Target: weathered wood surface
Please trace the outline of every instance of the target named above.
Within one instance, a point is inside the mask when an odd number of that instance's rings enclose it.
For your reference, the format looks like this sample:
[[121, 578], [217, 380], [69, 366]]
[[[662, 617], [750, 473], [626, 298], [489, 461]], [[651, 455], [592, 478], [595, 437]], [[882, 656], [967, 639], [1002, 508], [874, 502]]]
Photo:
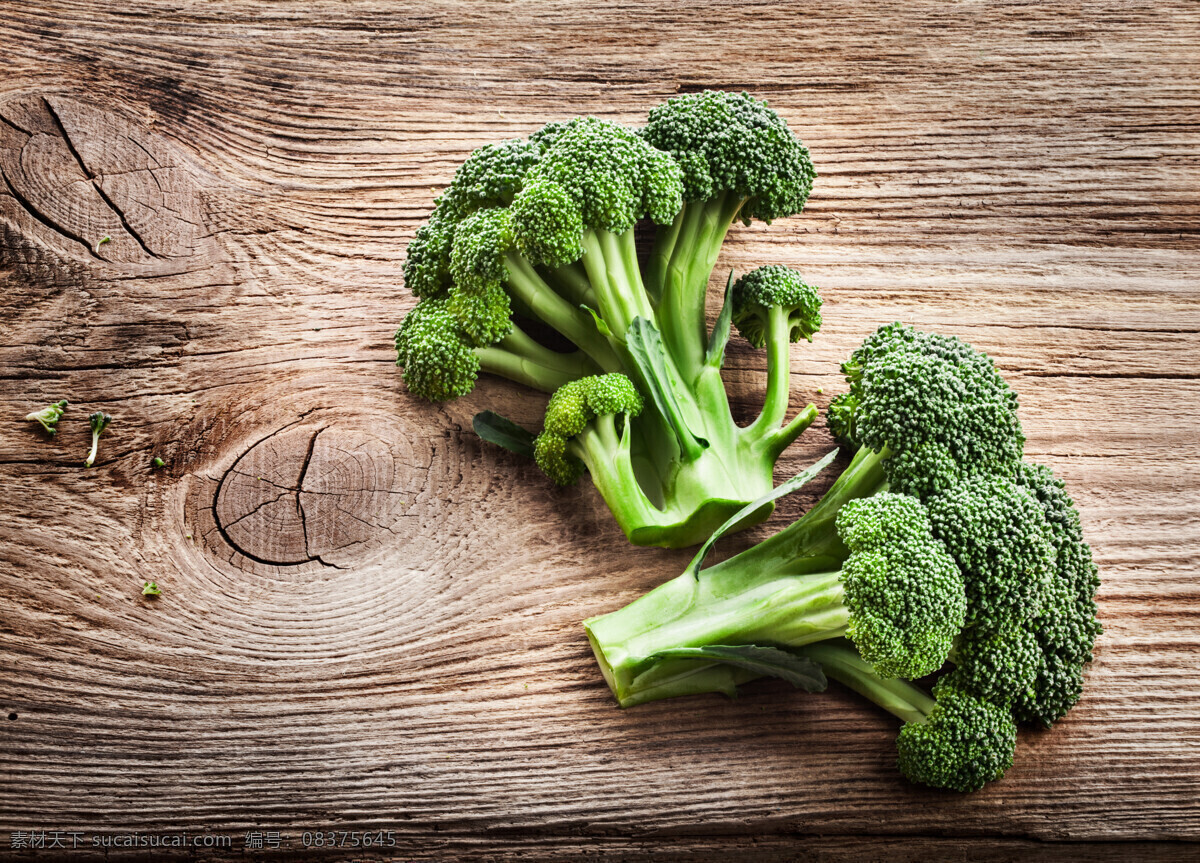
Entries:
[[[0, 647], [0, 843], [19, 830], [227, 832], [239, 860], [245, 832], [280, 830], [297, 850], [304, 830], [393, 830], [404, 858], [830, 859], [1194, 859], [1200, 851], [1200, 391], [1199, 8], [1190, 4], [626, 4], [146, 3], [77, 2], [0, 2], [0, 174]], [[584, 111], [633, 123], [666, 95], [705, 87], [746, 88], [768, 98], [810, 145], [821, 177], [803, 216], [733, 232], [719, 268], [797, 264], [825, 291], [826, 330], [793, 353], [793, 396], [823, 405], [838, 387], [837, 362], [874, 326], [894, 318], [959, 333], [991, 353], [1021, 394], [1030, 452], [1068, 477], [1101, 566], [1104, 633], [1083, 703], [1051, 733], [1022, 733], [1017, 763], [1004, 780], [971, 797], [911, 788], [893, 770], [894, 721], [840, 690], [806, 697], [773, 683], [753, 684], [736, 704], [714, 696], [617, 711], [597, 673], [578, 621], [617, 606], [678, 571], [688, 554], [629, 548], [589, 487], [556, 492], [533, 468], [477, 442], [468, 417], [489, 406], [534, 424], [542, 399], [498, 380], [445, 407], [410, 399], [392, 365], [391, 331], [411, 301], [399, 284], [405, 244], [457, 163], [475, 146]], [[749, 413], [763, 385], [763, 357], [744, 347], [731, 352], [729, 381], [739, 407]], [[56, 439], [43, 441], [19, 417], [59, 396], [73, 401]], [[115, 415], [94, 469], [82, 470], [90, 410]], [[825, 431], [814, 428], [780, 466], [788, 474], [830, 446]], [[788, 500], [770, 524], [778, 527], [813, 499]], [[165, 595], [142, 600], [142, 580], [157, 579]]]

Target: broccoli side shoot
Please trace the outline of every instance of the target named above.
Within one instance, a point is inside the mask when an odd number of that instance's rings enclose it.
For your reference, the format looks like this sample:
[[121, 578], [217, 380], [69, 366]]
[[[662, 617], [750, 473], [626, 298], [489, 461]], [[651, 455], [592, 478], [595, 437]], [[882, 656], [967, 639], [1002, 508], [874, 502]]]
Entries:
[[93, 413], [89, 417], [89, 422], [92, 433], [92, 445], [89, 453], [84, 463], [85, 467], [91, 467], [97, 457], [99, 439], [101, 435], [107, 428], [113, 419], [111, 415], [98, 411]]
[[25, 418], [27, 421], [38, 422], [49, 436], [55, 435], [57, 423], [68, 405], [68, 400], [64, 399], [49, 405], [41, 410], [29, 413]]

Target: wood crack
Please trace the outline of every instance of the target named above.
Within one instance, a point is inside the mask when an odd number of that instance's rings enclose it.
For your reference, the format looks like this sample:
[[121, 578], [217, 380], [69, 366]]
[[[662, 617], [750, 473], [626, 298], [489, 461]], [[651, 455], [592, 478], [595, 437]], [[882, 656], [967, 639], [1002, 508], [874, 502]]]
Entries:
[[62, 139], [84, 175], [104, 202], [118, 218], [126, 232], [133, 238], [147, 255], [157, 259], [162, 257], [148, 247], [139, 233], [129, 221], [124, 212], [110, 197], [104, 190], [77, 150], [58, 113], [48, 98], [43, 97], [42, 101], [61, 135]]

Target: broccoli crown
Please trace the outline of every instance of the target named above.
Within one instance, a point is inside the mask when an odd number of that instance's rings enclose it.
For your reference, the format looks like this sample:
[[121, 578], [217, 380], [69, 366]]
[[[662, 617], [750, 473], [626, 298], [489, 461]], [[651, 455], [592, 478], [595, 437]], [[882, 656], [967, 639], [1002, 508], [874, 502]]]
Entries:
[[754, 270], [738, 279], [733, 288], [733, 321], [744, 338], [758, 349], [766, 343], [769, 309], [780, 306], [787, 314], [790, 342], [796, 342], [803, 338], [811, 342], [813, 334], [819, 330], [822, 322], [820, 311], [822, 303], [816, 289], [804, 282], [796, 271], [781, 265], [768, 265]]
[[847, 606], [851, 612], [847, 633], [866, 660], [872, 663], [881, 676], [914, 678], [936, 671], [944, 663], [964, 620], [966, 601], [962, 576], [941, 542], [933, 537], [924, 507], [915, 498], [886, 492], [844, 504], [837, 517], [837, 530], [851, 552], [841, 571]]
[[1033, 721], [1048, 726], [1068, 712], [1081, 697], [1083, 682], [1083, 667], [1091, 660], [1095, 641], [1100, 632], [1095, 597], [1099, 582], [1090, 547], [1083, 538], [1078, 512], [1060, 480], [1044, 465], [1023, 463], [1016, 478], [1037, 500], [1043, 509], [1056, 555], [1042, 613], [1028, 625], [1038, 646], [1038, 665], [1032, 689], [1016, 701], [1015, 710], [1019, 721]]
[[1032, 631], [1015, 621], [1006, 621], [993, 626], [979, 626], [968, 628], [961, 633], [954, 652], [955, 669], [942, 679], [958, 689], [964, 690], [999, 705], [1011, 705], [1019, 698], [1027, 698], [1032, 694], [1041, 658], [1041, 649]]
[[815, 173], [808, 149], [794, 136], [783, 119], [764, 102], [743, 93], [706, 91], [674, 97], [650, 111], [647, 125], [640, 131], [645, 139], [657, 149], [671, 153], [682, 168], [685, 201], [709, 200], [728, 191], [746, 200], [740, 214], [747, 225], [754, 218], [765, 222], [800, 213], [811, 191]]
[[643, 400], [631, 381], [624, 374], [611, 373], [585, 377], [565, 384], [554, 393], [547, 406], [543, 430], [535, 442], [535, 459], [544, 472], [562, 486], [576, 482], [585, 470], [585, 464], [570, 452], [569, 441], [584, 431], [597, 417], [613, 415], [637, 416], [643, 408]]
[[1037, 616], [1042, 610], [1055, 560], [1054, 551], [1041, 505], [1021, 487], [1007, 477], [971, 477], [927, 499], [926, 504], [934, 535], [942, 540], [962, 571], [966, 582], [969, 623], [986, 626], [1013, 619], [1029, 619]]
[[413, 393], [431, 401], [444, 401], [464, 395], [473, 389], [480, 367], [479, 361], [465, 340], [457, 318], [447, 307], [448, 299], [441, 297], [423, 300], [406, 315], [395, 335], [395, 344], [398, 354], [397, 365], [404, 367], [404, 382]]
[[990, 474], [1013, 475], [1022, 455], [1024, 436], [1017, 414], [1017, 397], [996, 370], [990, 358], [957, 338], [924, 332], [898, 322], [883, 326], [866, 339], [842, 367], [851, 388], [849, 393], [835, 400], [828, 415], [830, 428], [841, 441], [880, 452], [887, 449], [892, 454], [883, 465], [891, 489], [923, 497], [951, 486], [964, 477]]
[[578, 259], [582, 254], [582, 229], [599, 229], [618, 234], [630, 230], [639, 219], [647, 217], [660, 224], [669, 224], [682, 206], [682, 176], [678, 165], [666, 154], [651, 147], [632, 129], [592, 117], [582, 117], [540, 137], [545, 148], [539, 161], [527, 172], [524, 188], [514, 197], [512, 209], [514, 233], [518, 249], [533, 262], [556, 268]]
[[897, 739], [899, 769], [911, 781], [962, 792], [977, 791], [988, 782], [1001, 777], [1012, 764], [1016, 741], [1016, 727], [1009, 709], [980, 698], [947, 684], [940, 684], [933, 690], [937, 703], [923, 722], [908, 722], [902, 728]]

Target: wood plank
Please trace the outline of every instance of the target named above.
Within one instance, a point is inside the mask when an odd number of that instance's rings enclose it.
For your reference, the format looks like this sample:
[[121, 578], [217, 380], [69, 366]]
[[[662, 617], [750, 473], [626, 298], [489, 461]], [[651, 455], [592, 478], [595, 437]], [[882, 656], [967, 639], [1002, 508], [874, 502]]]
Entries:
[[[0, 1], [0, 172], [0, 486], [0, 714], [0, 843], [20, 829], [231, 833], [237, 858], [247, 830], [282, 830], [299, 854], [304, 830], [393, 830], [405, 859], [943, 859], [1195, 859], [1200, 838], [1200, 382], [1198, 9], [1168, 3], [964, 4], [609, 3], [376, 3], [149, 2], [133, 10], [84, 0], [33, 4]], [[678, 573], [689, 554], [628, 547], [590, 487], [556, 490], [532, 467], [475, 439], [469, 417], [486, 406], [536, 426], [545, 398], [490, 379], [461, 401], [435, 406], [411, 398], [394, 368], [389, 336], [412, 300], [399, 284], [405, 245], [469, 150], [581, 112], [633, 123], [664, 96], [711, 87], [746, 89], [768, 98], [810, 145], [820, 178], [803, 216], [732, 232], [714, 277], [766, 263], [794, 264], [824, 290], [826, 327], [792, 354], [793, 399], [825, 405], [841, 386], [836, 364], [878, 324], [897, 319], [960, 335], [989, 352], [1020, 394], [1030, 453], [1067, 477], [1101, 568], [1103, 634], [1083, 702], [1051, 732], [1025, 732], [1008, 777], [967, 798], [908, 786], [893, 769], [896, 722], [841, 690], [804, 697], [771, 682], [752, 683], [737, 703], [707, 696], [619, 711], [612, 705], [578, 624]], [[763, 356], [737, 342], [725, 372], [737, 412], [749, 419], [763, 390]], [[727, 555], [797, 517], [823, 488], [822, 483], [784, 502], [768, 524], [721, 543]], [[58, 436], [43, 441], [18, 417], [64, 395], [73, 401]], [[82, 470], [88, 411], [116, 416], [92, 471]], [[780, 462], [779, 476], [797, 472], [832, 444], [817, 427]], [[145, 578], [164, 587], [157, 601], [139, 596]], [[340, 847], [321, 859], [376, 859]]]

